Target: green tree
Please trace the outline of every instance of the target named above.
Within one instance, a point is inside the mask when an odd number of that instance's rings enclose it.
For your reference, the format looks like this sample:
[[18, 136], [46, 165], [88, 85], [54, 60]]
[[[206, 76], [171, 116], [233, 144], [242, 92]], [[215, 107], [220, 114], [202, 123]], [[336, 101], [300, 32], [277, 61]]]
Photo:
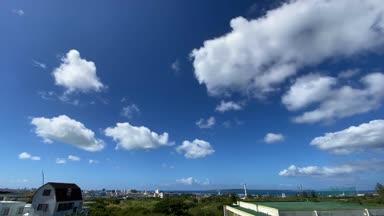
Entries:
[[378, 183], [377, 182], [376, 189], [375, 187], [377, 194], [378, 192], [379, 197], [379, 201], [380, 203], [384, 203], [384, 186], [382, 184]]
[[161, 213], [166, 214], [164, 215], [181, 216], [186, 216], [190, 215], [188, 212], [189, 208], [193, 207], [193, 203], [192, 202], [186, 203], [183, 199], [179, 198], [167, 198], [160, 201], [156, 204], [154, 208], [154, 212]]

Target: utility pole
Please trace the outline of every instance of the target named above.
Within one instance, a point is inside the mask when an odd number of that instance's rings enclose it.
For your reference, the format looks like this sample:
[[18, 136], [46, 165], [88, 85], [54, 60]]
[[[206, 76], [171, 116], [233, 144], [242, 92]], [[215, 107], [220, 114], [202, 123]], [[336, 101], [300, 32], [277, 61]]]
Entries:
[[45, 179], [44, 172], [42, 169], [42, 185], [46, 184], [45, 183]]

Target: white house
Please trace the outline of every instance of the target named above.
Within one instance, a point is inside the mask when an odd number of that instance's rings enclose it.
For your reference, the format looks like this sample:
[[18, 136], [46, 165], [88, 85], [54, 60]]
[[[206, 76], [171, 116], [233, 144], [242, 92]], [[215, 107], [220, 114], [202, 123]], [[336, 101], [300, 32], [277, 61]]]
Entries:
[[61, 216], [81, 214], [83, 203], [82, 193], [80, 188], [76, 184], [60, 183], [56, 183], [50, 182], [45, 184], [38, 189], [33, 196], [32, 203], [32, 207], [34, 210], [34, 215], [39, 216]]

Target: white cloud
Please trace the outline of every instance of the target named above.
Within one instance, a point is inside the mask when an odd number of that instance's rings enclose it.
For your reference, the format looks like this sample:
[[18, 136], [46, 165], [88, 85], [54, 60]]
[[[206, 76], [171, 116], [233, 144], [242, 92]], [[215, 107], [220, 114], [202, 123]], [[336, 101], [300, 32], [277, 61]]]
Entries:
[[98, 164], [99, 162], [99, 161], [91, 159], [87, 162], [89, 162], [89, 164]]
[[330, 95], [332, 87], [336, 85], [337, 81], [334, 77], [322, 76], [318, 74], [311, 74], [298, 78], [295, 82], [290, 88], [288, 92], [282, 97], [282, 101], [285, 106], [290, 110], [297, 110], [305, 107], [312, 103], [316, 102], [321, 101]]
[[223, 112], [232, 111], [238, 111], [243, 109], [243, 104], [241, 103], [236, 102], [232, 101], [226, 101], [222, 100], [218, 106], [216, 107], [216, 111], [223, 113]]
[[384, 149], [384, 120], [374, 120], [367, 123], [364, 123], [357, 126], [352, 126], [346, 129], [336, 132], [331, 133], [327, 133], [323, 136], [314, 138], [311, 142], [311, 145], [318, 147], [320, 149], [328, 151], [335, 153], [343, 154], [351, 153], [357, 151], [373, 149]]
[[173, 145], [169, 140], [169, 135], [165, 132], [162, 134], [158, 134], [143, 126], [137, 127], [130, 124], [126, 122], [127, 123], [117, 123], [115, 127], [109, 127], [104, 131], [106, 136], [112, 137], [117, 143], [116, 150], [121, 148], [126, 150], [141, 149], [154, 149], [159, 147]]
[[361, 88], [346, 85], [338, 87], [330, 88], [334, 85], [335, 80], [329, 77], [313, 76], [304, 88], [302, 82], [308, 79], [307, 77], [299, 78], [297, 82], [293, 85], [287, 94], [283, 97], [283, 101], [287, 106], [288, 109], [302, 108], [314, 103], [319, 105], [313, 110], [304, 112], [303, 114], [294, 118], [294, 121], [298, 123], [312, 123], [322, 121], [329, 121], [368, 112], [377, 109], [381, 104], [384, 98], [384, 74], [380, 73], [372, 73], [365, 76], [360, 80], [361, 84]]
[[66, 159], [62, 158], [56, 158], [56, 162], [55, 160], [56, 164], [66, 164], [67, 160], [66, 162]]
[[16, 9], [12, 10], [13, 13], [19, 16], [21, 16], [25, 15], [25, 12], [21, 9]]
[[215, 151], [210, 144], [210, 143], [203, 140], [196, 139], [191, 142], [187, 140], [183, 141], [182, 145], [176, 147], [177, 152], [184, 154], [185, 157], [191, 159], [203, 158], [214, 153]]
[[19, 159], [24, 160], [32, 160], [37, 161], [42, 159], [38, 156], [33, 156], [29, 153], [27, 152], [23, 152], [18, 155]]
[[240, 17], [232, 19], [230, 23], [232, 31], [220, 37], [205, 41], [202, 47], [193, 50], [191, 54], [195, 74], [200, 84], [205, 84], [210, 95], [221, 95], [233, 92], [247, 93], [259, 97], [268, 92], [276, 90], [280, 84], [306, 66], [313, 66], [326, 60], [338, 57], [346, 58], [360, 53], [372, 51], [384, 44], [384, 21], [381, 17], [384, 12], [384, 5], [381, 0], [371, 0], [365, 1], [353, 0], [322, 1], [318, 0], [298, 0], [290, 1], [275, 9], [267, 12], [265, 16], [251, 20]]
[[195, 183], [195, 181], [193, 177], [188, 177], [186, 178], [177, 179], [176, 181], [177, 183], [187, 185], [191, 185]]
[[382, 170], [384, 166], [384, 161], [366, 161], [364, 162], [356, 162], [354, 163], [335, 166], [328, 166], [330, 167], [324, 166], [325, 167], [314, 166], [298, 167], [294, 165], [289, 166], [288, 168], [281, 171], [279, 173], [280, 176], [292, 177], [299, 176], [322, 177], [326, 177], [343, 175], [347, 175], [355, 173], [362, 172]]
[[19, 154], [19, 159], [28, 159], [32, 156], [30, 154], [26, 152], [23, 152]]
[[284, 139], [285, 139], [283, 135], [278, 133], [267, 133], [264, 138], [264, 141], [267, 143], [274, 143], [284, 141]]
[[198, 180], [192, 177], [187, 177], [185, 178], [178, 179], [175, 181], [179, 184], [188, 185], [196, 185], [194, 184], [201, 185], [209, 185], [210, 183], [209, 179], [207, 179], [203, 181]]
[[73, 161], [80, 161], [80, 157], [72, 155], [68, 155], [68, 160]]
[[210, 117], [206, 120], [202, 118], [197, 121], [196, 124], [199, 128], [204, 129], [212, 128], [215, 125], [216, 121], [214, 117]]
[[62, 58], [62, 62], [60, 66], [53, 71], [52, 74], [54, 76], [56, 85], [62, 86], [66, 88], [66, 92], [69, 93], [79, 91], [81, 92], [98, 91], [102, 90], [105, 86], [101, 83], [96, 73], [96, 67], [94, 62], [83, 59], [80, 57], [80, 53], [76, 50], [72, 49]]
[[34, 60], [32, 60], [33, 64], [33, 66], [43, 69], [46, 69], [47, 67], [47, 65], [41, 62]]
[[35, 130], [36, 135], [44, 139], [44, 142], [51, 143], [54, 141], [72, 145], [76, 147], [84, 150], [93, 152], [102, 150], [105, 145], [103, 141], [99, 139], [95, 138], [95, 133], [91, 130], [85, 127], [82, 123], [70, 118], [65, 115], [61, 115], [56, 117], [50, 118], [40, 117], [32, 119], [31, 123], [36, 127]]
[[124, 107], [123, 108], [121, 112], [121, 115], [129, 119], [133, 118], [133, 116], [138, 115], [140, 114], [140, 110], [138, 106], [135, 104], [132, 104], [128, 105]]

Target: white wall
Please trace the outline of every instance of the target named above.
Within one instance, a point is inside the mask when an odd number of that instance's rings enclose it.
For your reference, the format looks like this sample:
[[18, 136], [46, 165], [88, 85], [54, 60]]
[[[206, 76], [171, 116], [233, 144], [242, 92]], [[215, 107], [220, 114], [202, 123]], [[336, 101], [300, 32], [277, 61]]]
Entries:
[[21, 211], [21, 214], [17, 214], [19, 209], [21, 208], [24, 209], [24, 207], [26, 204], [25, 202], [11, 201], [0, 201], [0, 214], [2, 213], [3, 209], [9, 208], [10, 210], [8, 214], [8, 216], [19, 216], [23, 215], [23, 211]]
[[[56, 208], [55, 190], [51, 185], [47, 184], [38, 189], [35, 193], [33, 197], [32, 203], [32, 207], [36, 216], [53, 216]], [[46, 212], [41, 211], [37, 211], [38, 205], [41, 204], [48, 204], [48, 211]], [[49, 196], [43, 196], [43, 191], [47, 189], [52, 191], [51, 192]]]
[[241, 207], [253, 210], [253, 211], [260, 212], [273, 216], [279, 216], [279, 211], [278, 209], [265, 206], [258, 204], [246, 202], [240, 201], [238, 201], [238, 205]]
[[253, 203], [246, 202], [240, 201], [238, 201], [238, 205], [241, 207], [249, 209], [257, 212], [258, 211], [257, 209], [257, 205]]
[[273, 216], [279, 216], [279, 211], [278, 209], [265, 206], [259, 204], [258, 206], [257, 204], [258, 212], [263, 212], [261, 213], [267, 214]]
[[244, 212], [242, 211], [237, 209], [230, 206], [225, 206], [224, 212], [225, 211], [227, 211], [227, 213], [230, 212], [236, 215], [241, 216], [252, 216], [254, 215], [246, 212]]

